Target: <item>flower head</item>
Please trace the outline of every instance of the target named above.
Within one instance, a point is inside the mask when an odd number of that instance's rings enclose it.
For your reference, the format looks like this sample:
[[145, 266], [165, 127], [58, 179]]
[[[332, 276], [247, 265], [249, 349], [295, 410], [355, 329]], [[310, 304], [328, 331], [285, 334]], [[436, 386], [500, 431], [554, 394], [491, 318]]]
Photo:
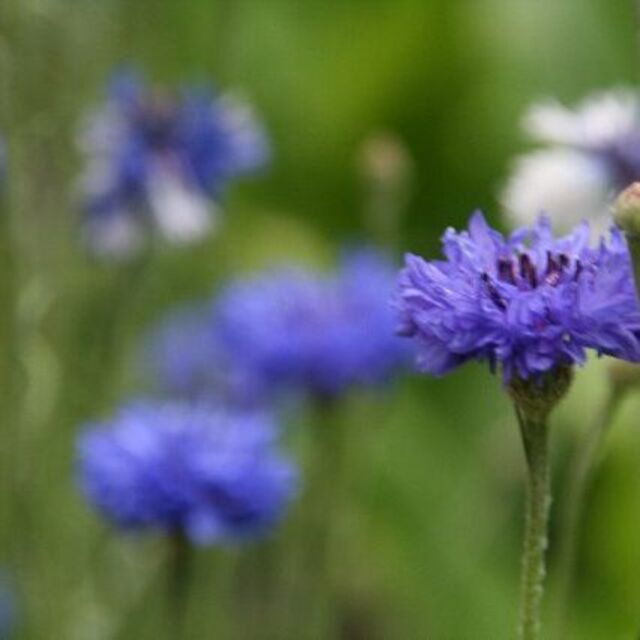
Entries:
[[217, 300], [217, 328], [222, 343], [233, 361], [273, 387], [305, 391], [320, 395], [336, 395], [352, 385], [365, 385], [383, 381], [404, 359], [405, 351], [402, 342], [393, 333], [393, 316], [385, 300], [385, 292], [391, 292], [393, 284], [393, 268], [387, 260], [374, 252], [362, 251], [348, 256], [336, 274], [322, 275], [300, 269], [282, 269], [230, 284]]
[[547, 146], [518, 158], [504, 191], [502, 199], [506, 209], [516, 224], [532, 224], [541, 212], [548, 213], [563, 229], [569, 229], [586, 216], [603, 230], [607, 227], [611, 205], [616, 193], [635, 180], [640, 179], [640, 97], [631, 91], [619, 90], [597, 94], [587, 99], [573, 111], [553, 101], [536, 105], [525, 115], [524, 128], [533, 139]]
[[223, 345], [217, 329], [214, 302], [188, 305], [172, 311], [153, 328], [144, 342], [141, 358], [144, 372], [158, 390], [172, 396], [192, 399], [205, 398], [216, 398], [234, 406], [255, 406], [263, 402], [265, 393], [264, 383], [232, 358]]
[[260, 534], [278, 521], [296, 491], [296, 474], [292, 465], [275, 450], [275, 425], [263, 414], [239, 414], [216, 410], [204, 405], [196, 406], [178, 403], [153, 404], [140, 403], [124, 407], [111, 422], [93, 426], [81, 436], [78, 447], [81, 482], [87, 497], [110, 520], [120, 527], [133, 530], [150, 529], [184, 533], [194, 542], [203, 544], [244, 538]]
[[176, 243], [187, 242], [201, 237], [213, 224], [213, 205], [217, 204], [226, 186], [232, 179], [256, 170], [264, 164], [268, 154], [266, 140], [247, 107], [205, 90], [191, 89], [178, 93], [148, 87], [136, 74], [122, 73], [113, 80], [106, 104], [91, 115], [80, 139], [81, 150], [85, 158], [85, 170], [81, 180], [87, 238], [92, 249], [99, 254], [111, 256], [128, 256], [140, 248], [149, 229], [154, 229], [168, 240]]
[[542, 217], [533, 228], [519, 230], [507, 238], [489, 227], [479, 211], [471, 219], [468, 230], [459, 233], [449, 228], [443, 239], [445, 260], [428, 262], [415, 255], [408, 255], [400, 277], [394, 301], [400, 320], [399, 332], [416, 341], [419, 369], [436, 375], [444, 374], [470, 359], [487, 360], [491, 367], [501, 366], [505, 380], [536, 377], [559, 366], [584, 363], [586, 349], [632, 361], [640, 359], [640, 315], [626, 243], [621, 233], [614, 228], [607, 243], [603, 239], [597, 248], [589, 247], [589, 224], [583, 223], [567, 236], [555, 239], [548, 220]]

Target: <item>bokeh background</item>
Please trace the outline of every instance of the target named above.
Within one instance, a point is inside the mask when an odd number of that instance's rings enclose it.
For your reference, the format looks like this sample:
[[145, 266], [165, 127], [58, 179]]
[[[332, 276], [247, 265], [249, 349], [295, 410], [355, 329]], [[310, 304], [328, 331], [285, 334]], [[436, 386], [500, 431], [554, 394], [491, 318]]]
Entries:
[[[2, 478], [0, 557], [17, 602], [17, 638], [75, 640], [161, 637], [164, 592], [156, 577], [165, 554], [159, 539], [133, 541], [112, 534], [80, 497], [74, 478], [74, 437], [82, 423], [104, 414], [139, 387], [138, 374], [132, 364], [143, 330], [172, 305], [206, 296], [228, 277], [289, 259], [318, 267], [330, 265], [345, 243], [378, 240], [367, 212], [367, 186], [362, 177], [362, 144], [381, 130], [398, 137], [412, 161], [410, 193], [402, 208], [395, 250], [435, 256], [444, 227], [462, 225], [477, 206], [500, 226], [501, 214], [496, 195], [515, 153], [527, 147], [518, 127], [521, 113], [532, 100], [551, 95], [571, 103], [594, 89], [636, 83], [640, 66], [637, 11], [632, 0], [308, 0], [3, 0], [0, 4], [0, 123], [11, 161], [2, 194], [0, 273], [0, 474]], [[440, 381], [408, 373], [383, 392], [355, 393], [344, 401], [339, 417], [346, 441], [347, 477], [341, 490], [348, 502], [338, 550], [342, 596], [337, 637], [351, 639], [493, 640], [511, 637], [517, 607], [523, 468], [518, 433], [499, 380], [473, 364]], [[225, 219], [220, 231], [195, 247], [155, 252], [142, 274], [92, 261], [79, 245], [75, 182], [80, 166], [75, 143], [80, 119], [103, 97], [106, 78], [121, 63], [135, 63], [157, 82], [209, 81], [248, 97], [262, 117], [273, 143], [273, 164], [259, 179], [238, 184], [224, 203]], [[631, 397], [617, 419], [587, 508], [571, 639], [635, 639], [640, 631], [640, 403]], [[245, 548], [200, 550], [197, 555], [189, 616], [192, 638], [286, 639], [281, 621], [292, 605], [277, 588], [279, 573], [286, 571], [286, 543], [295, 525], [295, 510], [272, 540]], [[607, 363], [594, 361], [578, 375], [572, 394], [556, 415], [554, 427], [554, 524], [562, 504], [562, 485], [572, 447], [603, 399]], [[548, 616], [553, 617], [555, 528], [551, 535]], [[327, 638], [310, 620], [302, 637]], [[302, 430], [311, 418], [302, 411], [297, 419]]]

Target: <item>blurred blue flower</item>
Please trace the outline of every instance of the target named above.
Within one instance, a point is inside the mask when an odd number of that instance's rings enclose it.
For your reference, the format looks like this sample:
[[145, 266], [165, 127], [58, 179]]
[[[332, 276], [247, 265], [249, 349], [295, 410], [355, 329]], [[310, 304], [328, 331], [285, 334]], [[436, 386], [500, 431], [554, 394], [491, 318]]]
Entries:
[[81, 483], [89, 500], [120, 528], [135, 530], [151, 529], [183, 533], [193, 542], [203, 544], [238, 540], [264, 533], [281, 518], [297, 487], [297, 474], [292, 464], [276, 450], [276, 427], [266, 414], [229, 412], [202, 405], [142, 402], [123, 407], [112, 421], [93, 426], [80, 436], [78, 448]]
[[85, 168], [81, 180], [81, 192], [85, 216], [85, 230], [89, 245], [97, 254], [114, 257], [126, 257], [136, 252], [142, 245], [149, 230], [154, 230], [171, 242], [185, 243], [199, 238], [214, 225], [215, 208], [227, 184], [233, 179], [256, 170], [265, 164], [269, 153], [266, 138], [246, 105], [203, 89], [191, 88], [179, 93], [147, 86], [140, 77], [131, 72], [121, 72], [112, 81], [106, 104], [92, 114], [81, 134], [80, 147], [85, 159]]
[[407, 255], [395, 296], [395, 305], [400, 318], [399, 334], [413, 338], [417, 348], [419, 369], [432, 374], [444, 374], [470, 359], [487, 360], [493, 369], [499, 363], [506, 381], [515, 376], [527, 379], [559, 366], [584, 363], [586, 349], [632, 361], [640, 360], [640, 309], [636, 295], [627, 246], [621, 233], [613, 228], [608, 243], [603, 240], [597, 248], [589, 247], [589, 226], [585, 222], [567, 236], [555, 240], [548, 220], [542, 217], [534, 228], [518, 230], [507, 239], [489, 227], [479, 211], [471, 219], [468, 232], [447, 231], [443, 239], [446, 260], [428, 262], [415, 255]]
[[375, 252], [362, 250], [346, 257], [337, 274], [323, 275], [300, 269], [281, 269], [232, 283], [222, 292], [216, 304], [216, 328], [222, 345], [233, 361], [273, 388], [308, 392], [318, 395], [334, 395], [353, 385], [367, 385], [383, 381], [404, 362], [406, 353], [403, 343], [393, 333], [393, 314], [387, 302], [393, 286], [394, 270], [392, 264], [383, 256]]
[[3, 571], [0, 574], [0, 639], [7, 640], [13, 636], [18, 625], [19, 613], [19, 609], [16, 594], [13, 588], [13, 581], [8, 574]]
[[166, 395], [192, 399], [205, 398], [215, 398], [229, 405], [248, 407], [263, 403], [265, 391], [263, 381], [233, 360], [222, 345], [217, 329], [213, 302], [185, 306], [172, 311], [152, 329], [144, 342], [141, 356], [143, 372], [152, 380], [157, 390]]
[[610, 221], [611, 205], [617, 193], [634, 181], [640, 180], [640, 96], [633, 90], [618, 89], [599, 93], [589, 97], [574, 109], [567, 108], [552, 100], [535, 105], [525, 114], [524, 127], [531, 138], [546, 145], [518, 158], [504, 190], [502, 199], [506, 210], [516, 225], [532, 225], [541, 212], [548, 213], [561, 230], [568, 230], [584, 218], [590, 219], [599, 231], [605, 231]]
[[0, 135], [0, 191], [3, 188], [7, 177], [8, 167], [7, 147], [4, 138]]

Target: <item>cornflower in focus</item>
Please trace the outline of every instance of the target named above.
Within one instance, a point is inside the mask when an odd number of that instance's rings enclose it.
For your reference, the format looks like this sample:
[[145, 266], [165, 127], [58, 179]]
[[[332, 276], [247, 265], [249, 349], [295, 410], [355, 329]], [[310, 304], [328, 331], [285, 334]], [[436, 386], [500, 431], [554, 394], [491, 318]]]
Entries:
[[198, 239], [214, 226], [218, 205], [227, 185], [235, 179], [258, 170], [267, 162], [268, 150], [266, 138], [247, 106], [207, 90], [193, 87], [179, 91], [149, 86], [138, 76], [128, 71], [116, 75], [110, 86], [106, 103], [91, 114], [80, 135], [80, 149], [86, 163], [80, 181], [86, 240], [91, 249], [100, 256], [126, 258], [140, 250], [148, 239], [148, 232], [154, 231], [171, 243], [187, 243]]
[[621, 89], [592, 95], [573, 110], [551, 101], [534, 105], [524, 117], [524, 128], [530, 137], [546, 147], [523, 155], [515, 161], [512, 173], [502, 195], [502, 201], [508, 214], [516, 225], [531, 225], [541, 213], [549, 214], [560, 229], [567, 230], [584, 218], [590, 219], [598, 230], [604, 231], [609, 223], [612, 203], [618, 192], [632, 182], [640, 178], [640, 99], [634, 91]]
[[393, 287], [394, 269], [390, 262], [378, 253], [363, 250], [347, 256], [336, 274], [323, 275], [300, 269], [281, 269], [232, 283], [222, 292], [216, 304], [216, 324], [221, 343], [233, 362], [276, 390], [285, 389], [306, 392], [319, 396], [333, 396], [352, 386], [375, 384], [386, 380], [405, 360], [406, 352], [403, 343], [393, 334], [393, 314], [386, 301]]
[[443, 374], [472, 359], [488, 361], [493, 370], [500, 364], [505, 379], [537, 377], [558, 367], [584, 363], [587, 349], [631, 361], [640, 360], [640, 314], [626, 242], [617, 228], [612, 230], [608, 241], [602, 240], [596, 249], [589, 246], [589, 226], [584, 222], [566, 237], [554, 239], [548, 219], [542, 217], [532, 229], [520, 229], [507, 238], [490, 228], [480, 212], [471, 217], [468, 231], [447, 230], [443, 239], [445, 260], [428, 262], [415, 255], [408, 255], [395, 293], [395, 304], [400, 320], [399, 333], [413, 339], [417, 350], [419, 368], [427, 373]]
[[179, 403], [150, 404], [145, 402], [126, 406], [111, 421], [93, 426], [80, 437], [78, 448], [80, 480], [87, 498], [112, 522], [123, 529], [138, 530], [152, 529], [185, 536], [193, 542], [203, 544], [238, 540], [262, 534], [278, 522], [296, 492], [297, 474], [292, 464], [278, 452], [276, 445], [277, 429], [265, 414], [222, 411], [203, 404], [197, 406]]
[[616, 228], [595, 249], [589, 245], [590, 228], [586, 221], [565, 237], [554, 239], [549, 220], [541, 217], [532, 229], [522, 228], [506, 238], [489, 227], [480, 211], [472, 216], [468, 231], [447, 230], [443, 239], [445, 260], [427, 262], [416, 255], [407, 255], [394, 298], [399, 320], [399, 333], [414, 340], [420, 370], [441, 375], [472, 359], [487, 361], [494, 371], [499, 365], [513, 402], [523, 442], [527, 473], [518, 637], [522, 640], [538, 640], [541, 636], [541, 607], [545, 578], [551, 480], [548, 417], [567, 392], [571, 383], [572, 365], [584, 363], [587, 348], [633, 362], [640, 359], [640, 309], [636, 295], [628, 249], [622, 233]]

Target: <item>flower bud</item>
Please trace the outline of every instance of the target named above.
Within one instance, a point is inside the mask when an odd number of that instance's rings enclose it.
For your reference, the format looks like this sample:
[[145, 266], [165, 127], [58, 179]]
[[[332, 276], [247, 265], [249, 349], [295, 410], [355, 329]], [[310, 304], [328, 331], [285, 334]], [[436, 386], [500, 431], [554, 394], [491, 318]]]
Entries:
[[614, 209], [614, 218], [616, 223], [624, 232], [626, 237], [633, 266], [636, 288], [640, 295], [640, 186], [640, 182], [634, 182], [619, 195], [616, 201]]
[[406, 207], [410, 192], [410, 186], [413, 169], [412, 159], [404, 143], [392, 133], [378, 133], [367, 139], [362, 146], [358, 160], [359, 170], [363, 183], [365, 200], [364, 204], [365, 220], [371, 234], [383, 245], [394, 246], [397, 242], [402, 213]]
[[634, 182], [618, 195], [614, 209], [614, 218], [616, 223], [627, 235], [629, 240], [635, 237], [640, 237], [640, 182]]
[[614, 360], [609, 364], [608, 371], [608, 377], [610, 382], [614, 389], [619, 392], [640, 384], [640, 365], [636, 363], [628, 362], [621, 360]]

